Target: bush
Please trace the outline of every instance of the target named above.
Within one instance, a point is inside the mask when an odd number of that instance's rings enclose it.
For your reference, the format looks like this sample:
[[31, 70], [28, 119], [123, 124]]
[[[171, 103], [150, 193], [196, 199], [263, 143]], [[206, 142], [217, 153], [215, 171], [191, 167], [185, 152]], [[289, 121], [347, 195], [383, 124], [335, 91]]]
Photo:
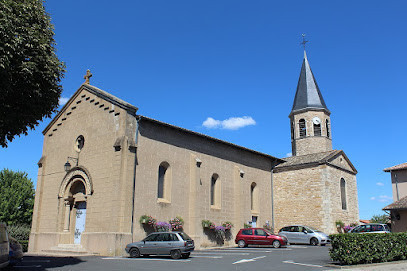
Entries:
[[338, 234], [330, 235], [332, 246], [329, 253], [333, 261], [336, 261], [343, 265], [385, 262], [399, 260], [403, 260], [407, 258], [407, 233], [389, 233], [385, 234], [381, 233], [373, 234], [366, 234], [349, 233], [345, 234]]
[[29, 240], [30, 230], [31, 230], [29, 225], [11, 225], [7, 227], [7, 230], [10, 236], [11, 236], [17, 240], [20, 241], [27, 240], [27, 241]]
[[30, 231], [31, 230], [29, 225], [11, 225], [7, 227], [8, 234], [15, 239], [21, 244], [24, 253], [25, 252], [26, 252], [28, 248], [28, 243], [29, 239]]

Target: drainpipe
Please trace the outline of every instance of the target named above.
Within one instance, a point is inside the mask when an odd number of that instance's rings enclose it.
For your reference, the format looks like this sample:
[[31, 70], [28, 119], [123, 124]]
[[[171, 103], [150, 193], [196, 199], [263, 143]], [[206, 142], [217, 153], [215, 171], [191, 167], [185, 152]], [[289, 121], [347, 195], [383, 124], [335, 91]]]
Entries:
[[131, 225], [131, 234], [132, 242], [134, 242], [134, 221], [135, 201], [135, 192], [136, 176], [137, 158], [138, 142], [139, 122], [141, 118], [142, 117], [136, 116], [136, 120], [135, 139], [135, 148], [134, 153], [135, 151], [134, 168], [133, 182], [132, 197], [132, 206]]
[[[398, 183], [397, 174], [395, 171], [394, 175], [395, 179], [396, 191], [397, 201], [399, 201], [399, 196]], [[393, 172], [391, 171], [390, 171], [391, 173]]]
[[272, 210], [271, 208], [272, 213], [271, 216], [272, 214], [271, 220], [272, 218], [272, 225], [273, 231], [275, 231], [275, 227], [274, 214], [274, 193], [273, 189], [274, 191], [273, 178], [273, 173], [274, 169], [272, 164], [271, 175], [271, 203], [272, 207], [271, 205]]

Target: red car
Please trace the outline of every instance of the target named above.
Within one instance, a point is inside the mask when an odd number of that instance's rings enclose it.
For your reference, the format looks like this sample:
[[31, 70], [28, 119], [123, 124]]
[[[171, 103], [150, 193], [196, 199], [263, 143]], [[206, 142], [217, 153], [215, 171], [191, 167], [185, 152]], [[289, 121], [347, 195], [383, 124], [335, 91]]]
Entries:
[[275, 235], [266, 229], [260, 228], [245, 228], [240, 230], [236, 236], [235, 243], [241, 248], [246, 247], [249, 245], [270, 245], [276, 248], [287, 245], [288, 242], [286, 237]]

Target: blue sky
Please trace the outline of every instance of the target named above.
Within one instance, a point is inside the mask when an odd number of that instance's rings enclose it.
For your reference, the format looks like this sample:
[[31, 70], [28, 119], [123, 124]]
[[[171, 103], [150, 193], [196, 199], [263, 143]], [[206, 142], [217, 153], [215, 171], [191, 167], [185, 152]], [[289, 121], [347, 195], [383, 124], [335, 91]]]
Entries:
[[[406, 93], [406, 51], [407, 37], [403, 32], [406, 27], [407, 1], [342, 1], [335, 3], [331, 1], [197, 1], [184, 0], [116, 1], [87, 0], [83, 1], [47, 1], [46, 6], [55, 27], [58, 57], [68, 65], [63, 83], [63, 98], [69, 98], [83, 82], [83, 76], [88, 68], [93, 73], [92, 84], [138, 107], [140, 114], [218, 138], [278, 157], [284, 157], [291, 152], [289, 119], [303, 56], [300, 34], [307, 33], [307, 56], [326, 103], [331, 112], [333, 149], [343, 149], [359, 172], [357, 176], [360, 214], [360, 219], [368, 219], [392, 201], [390, 175], [381, 171], [386, 167], [405, 162], [406, 145], [402, 139], [407, 130], [404, 124]], [[26, 171], [31, 179], [36, 183], [37, 163], [41, 156], [43, 139], [41, 132], [51, 120], [46, 119], [26, 136], [17, 137], [6, 149], [0, 150], [0, 168]]]

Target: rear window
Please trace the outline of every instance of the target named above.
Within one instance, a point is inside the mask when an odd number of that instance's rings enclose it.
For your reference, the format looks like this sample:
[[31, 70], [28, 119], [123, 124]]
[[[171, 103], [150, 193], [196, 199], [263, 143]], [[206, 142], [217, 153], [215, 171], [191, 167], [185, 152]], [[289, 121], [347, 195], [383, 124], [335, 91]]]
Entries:
[[178, 234], [182, 237], [183, 240], [192, 240], [187, 234], [183, 232], [179, 232]]
[[253, 235], [252, 230], [253, 229], [248, 229], [246, 230], [242, 230], [241, 234], [244, 235]]

